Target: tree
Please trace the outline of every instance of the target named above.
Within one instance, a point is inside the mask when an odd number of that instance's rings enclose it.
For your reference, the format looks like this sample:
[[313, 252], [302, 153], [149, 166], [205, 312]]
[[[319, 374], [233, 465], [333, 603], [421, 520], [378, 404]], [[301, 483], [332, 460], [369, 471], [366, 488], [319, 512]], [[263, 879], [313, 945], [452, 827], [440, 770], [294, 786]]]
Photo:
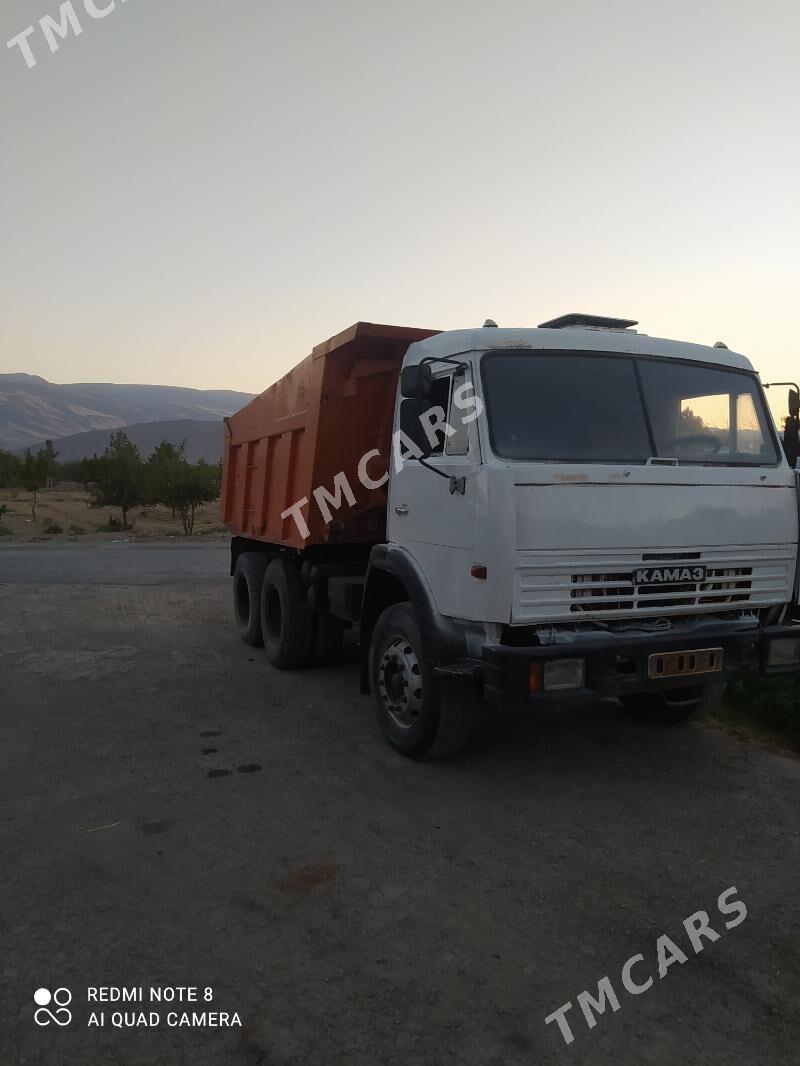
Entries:
[[187, 465], [185, 457], [186, 441], [177, 446], [163, 440], [156, 448], [148, 459], [145, 469], [146, 497], [148, 503], [162, 504], [171, 508], [174, 517], [180, 503], [178, 489], [180, 482], [185, 479], [183, 469]]
[[701, 435], [707, 431], [703, 418], [695, 414], [689, 406], [680, 411], [680, 427], [681, 435], [685, 437], [691, 437]]
[[0, 488], [15, 488], [20, 484], [22, 463], [18, 457], [11, 452], [0, 449]]
[[56, 482], [72, 482], [87, 485], [91, 478], [86, 476], [86, 466], [87, 460], [69, 460], [56, 463], [56, 467], [54, 477]]
[[46, 487], [48, 478], [46, 460], [44, 452], [38, 452], [35, 456], [27, 449], [22, 463], [20, 479], [25, 490], [32, 493], [32, 501], [31, 508], [32, 520], [36, 522], [36, 509], [39, 489]]
[[79, 476], [77, 480], [81, 481], [84, 485], [86, 491], [90, 492], [92, 483], [96, 480], [103, 458], [94, 453], [91, 459], [82, 459], [79, 466]]
[[210, 465], [202, 459], [194, 465], [186, 460], [186, 440], [176, 446], [164, 440], [152, 453], [145, 467], [146, 483], [146, 497], [149, 503], [158, 503], [171, 508], [174, 515], [179, 513], [185, 535], [192, 535], [197, 507], [218, 498], [221, 484], [221, 464]]
[[107, 447], [102, 457], [93, 462], [92, 479], [90, 490], [90, 505], [94, 507], [117, 507], [121, 510], [123, 529], [128, 529], [127, 517], [130, 510], [145, 498], [144, 468], [138, 448], [132, 443], [124, 432], [120, 430], [112, 433]]
[[183, 463], [177, 490], [177, 509], [180, 513], [185, 535], [192, 535], [197, 507], [217, 499], [220, 493], [220, 469], [218, 465], [211, 465], [202, 459], [196, 464]]
[[39, 453], [43, 461], [46, 479], [46, 487], [53, 488], [55, 484], [58, 466], [57, 461], [58, 453], [54, 448], [52, 440], [46, 440], [44, 449], [40, 449]]

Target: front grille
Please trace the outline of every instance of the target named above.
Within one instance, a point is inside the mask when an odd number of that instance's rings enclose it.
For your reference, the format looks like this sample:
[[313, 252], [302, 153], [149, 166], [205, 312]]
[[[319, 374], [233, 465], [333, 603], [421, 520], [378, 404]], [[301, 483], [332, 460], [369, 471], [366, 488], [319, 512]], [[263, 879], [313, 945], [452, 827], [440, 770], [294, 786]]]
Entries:
[[[753, 567], [707, 568], [706, 580], [695, 583], [668, 583], [653, 585], [634, 585], [630, 573], [612, 573], [572, 574], [571, 580], [574, 587], [570, 590], [571, 613], [633, 611], [641, 608], [655, 608], [692, 607], [709, 604], [727, 604], [748, 602], [752, 588]], [[668, 565], [683, 561], [696, 561], [698, 553], [683, 557], [672, 554], [661, 558], [660, 562]], [[657, 558], [649, 553], [641, 558], [644, 562]]]
[[[584, 552], [559, 555], [543, 552], [520, 552], [520, 566], [516, 572], [513, 617], [516, 623], [627, 616], [652, 616], [748, 609], [786, 603], [790, 599], [795, 557], [790, 546], [766, 545], [707, 549], [681, 552], [674, 550], [640, 552], [616, 551], [603, 554]], [[650, 568], [673, 568], [681, 563], [705, 567], [706, 575], [702, 581], [661, 584], [634, 584], [633, 571], [644, 565]]]

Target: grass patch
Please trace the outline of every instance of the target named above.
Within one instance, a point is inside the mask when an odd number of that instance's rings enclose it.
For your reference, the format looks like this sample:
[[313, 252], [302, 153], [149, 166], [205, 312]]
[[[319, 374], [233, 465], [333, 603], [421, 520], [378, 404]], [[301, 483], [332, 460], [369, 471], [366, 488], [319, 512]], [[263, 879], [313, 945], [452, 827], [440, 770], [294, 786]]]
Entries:
[[62, 534], [64, 531], [62, 526], [58, 523], [52, 520], [48, 520], [43, 527], [43, 534], [55, 535]]
[[728, 685], [723, 703], [714, 715], [738, 736], [745, 738], [756, 736], [789, 746], [800, 753], [800, 681], [794, 677], [784, 677], [755, 682], [737, 682]]

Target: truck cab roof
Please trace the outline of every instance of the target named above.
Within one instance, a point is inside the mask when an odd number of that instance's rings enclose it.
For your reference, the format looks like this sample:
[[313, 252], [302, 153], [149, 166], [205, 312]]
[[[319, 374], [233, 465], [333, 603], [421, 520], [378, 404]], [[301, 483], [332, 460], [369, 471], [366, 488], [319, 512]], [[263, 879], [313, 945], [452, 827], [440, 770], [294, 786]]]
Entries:
[[609, 352], [703, 362], [742, 370], [753, 371], [752, 363], [743, 355], [723, 347], [717, 347], [648, 336], [625, 329], [613, 329], [590, 326], [572, 326], [560, 328], [505, 328], [486, 326], [479, 328], [445, 331], [412, 344], [405, 358], [405, 365], [414, 364], [429, 358], [451, 358], [471, 351], [504, 350], [569, 350]]

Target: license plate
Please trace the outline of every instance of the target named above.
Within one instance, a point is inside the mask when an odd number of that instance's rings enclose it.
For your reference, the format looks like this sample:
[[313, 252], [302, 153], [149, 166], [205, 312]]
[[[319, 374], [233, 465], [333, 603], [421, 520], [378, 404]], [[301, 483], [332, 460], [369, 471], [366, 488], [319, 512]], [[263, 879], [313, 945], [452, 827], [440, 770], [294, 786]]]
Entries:
[[649, 655], [648, 661], [648, 676], [652, 679], [667, 677], [704, 674], [718, 672], [723, 669], [723, 648], [708, 648]]

